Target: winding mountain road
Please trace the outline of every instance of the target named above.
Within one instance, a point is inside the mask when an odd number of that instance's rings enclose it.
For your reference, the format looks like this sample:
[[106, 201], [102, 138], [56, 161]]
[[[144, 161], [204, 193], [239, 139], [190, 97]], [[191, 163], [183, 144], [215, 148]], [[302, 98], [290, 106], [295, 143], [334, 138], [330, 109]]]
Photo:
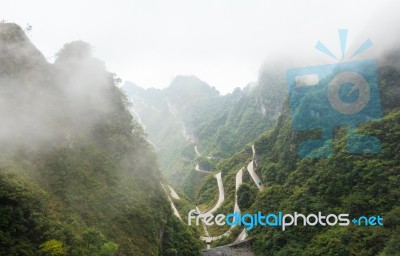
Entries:
[[265, 188], [264, 187], [262, 184], [261, 180], [255, 172], [254, 169], [254, 161], [252, 161], [248, 164], [247, 169], [254, 182], [259, 190], [261, 191]]
[[[219, 207], [223, 204], [225, 198], [224, 189], [222, 181], [221, 172], [220, 172], [215, 175], [215, 176], [217, 180], [219, 192], [219, 197], [217, 202], [214, 207], [210, 210], [204, 213], [205, 214], [212, 214], [216, 211], [217, 211]], [[211, 237], [208, 232], [206, 227], [202, 221], [203, 227], [207, 236], [206, 237], [202, 236], [200, 236], [200, 239], [209, 243], [212, 241], [215, 241], [220, 239], [224, 236], [228, 236], [230, 233], [230, 229], [226, 232], [223, 234], [219, 236]], [[198, 213], [201, 213], [198, 207], [196, 205], [196, 209]]]
[[[195, 170], [199, 172], [208, 173], [212, 173], [212, 171], [208, 171], [204, 170], [201, 169], [199, 163], [197, 163], [195, 167]], [[202, 156], [199, 151], [198, 148], [197, 144], [195, 144], [194, 149], [195, 152], [197, 157], [201, 157]], [[211, 157], [206, 157], [209, 158]]]
[[[212, 214], [220, 208], [224, 202], [225, 198], [224, 188], [222, 180], [222, 176], [221, 171], [213, 176], [217, 179], [218, 188], [219, 192], [218, 200], [212, 209], [203, 214]], [[176, 200], [180, 200], [180, 198], [173, 188], [168, 185], [168, 191], [164, 184], [160, 182], [161, 186], [165, 192], [169, 201], [174, 214], [181, 222], [182, 219], [171, 197]], [[254, 145], [252, 145], [253, 156], [253, 160], [248, 164], [247, 169], [249, 173], [256, 185], [261, 192], [264, 188], [258, 176], [254, 171], [255, 151]], [[209, 249], [209, 244], [213, 241], [221, 239], [222, 237], [229, 236], [233, 227], [229, 228], [226, 232], [221, 235], [217, 236], [210, 236], [206, 226], [201, 220], [206, 236], [201, 236], [200, 239], [207, 242]], [[241, 168], [236, 174], [235, 191], [235, 195], [234, 212], [241, 213], [237, 200], [238, 196], [237, 193], [239, 188], [242, 183], [242, 179], [243, 173], [244, 168]], [[187, 133], [185, 126], [183, 124], [183, 133], [186, 140], [192, 143], [195, 143], [195, 139], [191, 135]], [[141, 119], [140, 115], [139, 115], [132, 106], [131, 111], [136, 117], [139, 124], [143, 127], [144, 131], [146, 128]], [[244, 228], [239, 235], [235, 242], [244, 240], [247, 236], [246, 230]], [[174, 108], [170, 103], [168, 98], [167, 102], [170, 113], [174, 116], [176, 116], [176, 109], [174, 112]], [[202, 170], [199, 164], [197, 163], [195, 167], [195, 171], [206, 173], [211, 173], [213, 172]], [[201, 157], [197, 144], [195, 144], [194, 149], [195, 153], [197, 157]], [[157, 149], [158, 147], [148, 140], [148, 141], [153, 147]], [[196, 206], [196, 211], [201, 214], [200, 209]]]
[[168, 185], [169, 189], [170, 189], [170, 193], [173, 198], [177, 200], [180, 200], [180, 198], [173, 188], [172, 187]]
[[208, 173], [213, 173], [210, 171], [208, 171], [200, 169], [200, 165], [197, 163], [195, 167], [195, 170], [199, 172]]
[[[170, 192], [169, 194], [163, 183], [160, 182], [161, 186], [165, 192], [170, 203], [170, 204], [175, 216], [181, 221], [182, 221], [182, 219], [179, 213], [172, 200], [170, 196], [170, 193], [172, 197], [172, 195]], [[172, 189], [169, 185], [170, 190], [171, 189], [170, 191], [172, 191]], [[175, 191], [174, 192], [179, 199], [179, 197], [177, 195]]]
[[[214, 175], [217, 180], [218, 188], [219, 192], [218, 201], [211, 210], [202, 213], [196, 205], [196, 210], [198, 214], [212, 214], [218, 210], [224, 202], [225, 198], [224, 188], [222, 180], [222, 173], [220, 172]], [[207, 227], [201, 218], [201, 222], [206, 236], [200, 236], [201, 240], [206, 242], [208, 249], [211, 242], [218, 240], [231, 234], [233, 227], [231, 227], [224, 233], [218, 236], [210, 236]], [[252, 145], [253, 155], [252, 160], [247, 166], [247, 170], [252, 178], [258, 189], [261, 191], [264, 189], [261, 180], [256, 173], [254, 169], [255, 153], [256, 155], [254, 145]], [[238, 195], [237, 193], [239, 188], [243, 181], [243, 176], [244, 166], [236, 173], [235, 182], [235, 195], [234, 212], [240, 213], [241, 211], [237, 201]], [[175, 215], [182, 221], [182, 219], [179, 214], [171, 198], [172, 197], [175, 199], [179, 200], [179, 197], [175, 191], [169, 185], [169, 194], [164, 186], [161, 182], [161, 185], [166, 193], [171, 205]], [[244, 228], [239, 235], [235, 241], [235, 243], [239, 242], [247, 238], [247, 232]], [[201, 170], [198, 164], [196, 164], [196, 171], [207, 173], [211, 173], [206, 171]], [[195, 145], [195, 151], [197, 156], [202, 156], [198, 151], [197, 145]]]
[[225, 199], [224, 188], [222, 181], [221, 172], [220, 172], [213, 176], [217, 179], [218, 188], [219, 192], [219, 195], [218, 200], [214, 207], [210, 210], [204, 213], [205, 214], [212, 214], [216, 211], [218, 210], [218, 209], [223, 203]]
[[237, 200], [238, 196], [237, 193], [239, 188], [242, 183], [243, 169], [242, 167], [237, 173], [236, 176], [235, 193], [235, 197], [234, 212], [238, 212], [239, 213], [241, 212], [239, 207], [238, 204]]
[[[237, 173], [236, 176], [235, 193], [235, 197], [234, 212], [241, 213], [241, 211], [238, 205], [238, 190], [240, 186], [242, 183], [243, 169], [245, 168], [241, 168]], [[244, 228], [238, 237], [235, 242], [244, 240], [247, 236], [247, 233], [245, 228]]]
[[224, 189], [222, 181], [222, 177], [221, 172], [220, 172], [215, 175], [215, 176], [217, 180], [219, 193], [219, 197], [217, 202], [215, 206], [209, 211], [207, 212], [213, 214], [223, 203], [225, 198]]
[[[252, 161], [247, 165], [247, 169], [254, 182], [259, 190], [261, 191], [265, 188], [264, 187], [261, 180], [256, 173], [254, 169], [256, 152], [255, 149], [254, 145], [252, 145]], [[245, 168], [242, 168], [236, 173], [235, 196], [234, 212], [242, 213], [238, 205], [238, 200], [237, 202], [238, 194], [238, 190], [241, 184], [242, 184], [243, 170]], [[236, 239], [235, 243], [243, 240], [247, 238], [247, 233], [245, 227]], [[231, 231], [232, 227], [230, 229], [222, 235], [220, 237], [229, 235]]]
[[198, 149], [197, 143], [194, 147], [195, 152], [198, 157], [201, 157], [201, 155]]
[[235, 241], [234, 243], [235, 243], [245, 240], [247, 237], [247, 233], [245, 228], [244, 228], [241, 233], [240, 233], [238, 237]]
[[255, 160], [256, 153], [255, 148], [253, 143], [252, 148], [252, 161], [248, 164], [247, 169], [254, 182], [259, 190], [260, 191], [264, 190], [265, 187], [263, 185], [261, 180], [258, 176], [254, 170]]

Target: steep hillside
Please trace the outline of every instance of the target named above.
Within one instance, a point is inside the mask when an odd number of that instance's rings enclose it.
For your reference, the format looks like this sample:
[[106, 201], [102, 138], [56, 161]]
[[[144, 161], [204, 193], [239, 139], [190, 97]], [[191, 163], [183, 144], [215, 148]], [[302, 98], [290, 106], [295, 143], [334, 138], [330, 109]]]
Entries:
[[197, 192], [199, 183], [204, 179], [204, 174], [198, 173], [194, 170], [197, 163], [202, 170], [212, 171], [219, 160], [230, 156], [239, 150], [248, 143], [256, 138], [264, 131], [272, 126], [279, 115], [284, 96], [285, 85], [283, 80], [276, 72], [270, 71], [261, 73], [259, 82], [249, 85], [244, 89], [235, 89], [232, 93], [222, 96], [212, 87], [195, 77], [177, 76], [165, 90], [149, 89], [143, 89], [129, 82], [124, 84], [123, 89], [127, 94], [132, 102], [131, 110], [144, 126], [149, 138], [156, 146], [161, 168], [172, 181], [183, 189], [190, 198], [194, 199]]
[[[258, 140], [255, 145], [259, 152], [261, 159], [259, 169], [268, 189], [258, 195], [255, 203], [250, 211], [278, 212], [297, 212], [311, 213], [321, 211], [325, 213], [347, 213], [352, 217], [379, 215], [384, 218], [384, 226], [370, 227], [358, 227], [354, 226], [329, 228], [325, 227], [291, 227], [285, 232], [272, 228], [256, 228], [252, 234], [255, 238], [255, 248], [259, 255], [286, 255], [290, 254], [313, 255], [397, 255], [399, 251], [399, 229], [400, 221], [398, 217], [400, 206], [399, 174], [400, 109], [398, 92], [400, 81], [400, 70], [384, 57], [380, 59], [379, 75], [380, 79], [381, 99], [384, 116], [382, 120], [363, 125], [359, 133], [375, 135], [381, 141], [382, 151], [378, 154], [351, 154], [347, 152], [346, 141], [346, 129], [340, 127], [336, 130], [334, 140], [334, 156], [326, 159], [308, 159], [296, 157], [296, 149], [300, 142], [304, 140], [304, 135], [293, 132], [291, 128], [289, 115], [283, 115], [274, 131]], [[391, 60], [394, 54], [390, 52]]]
[[89, 45], [79, 41], [66, 44], [58, 54], [54, 64], [49, 64], [17, 25], [2, 23], [0, 27], [0, 115], [2, 119], [0, 134], [0, 255], [198, 255], [199, 245], [191, 230], [174, 217], [169, 203], [160, 185], [161, 178], [154, 154], [140, 126], [133, 120], [128, 108], [128, 102], [116, 86], [114, 76], [106, 71], [102, 62], [92, 57]]
[[[359, 133], [376, 136], [381, 142], [382, 151], [378, 154], [362, 153], [354, 154], [347, 152], [347, 127], [335, 127], [333, 140], [334, 156], [327, 158], [300, 158], [297, 154], [300, 143], [309, 138], [310, 133], [293, 131], [288, 103], [285, 104], [275, 128], [265, 133], [255, 141], [256, 161], [256, 171], [260, 177], [264, 188], [258, 190], [251, 178], [243, 176], [243, 185], [238, 193], [239, 206], [243, 213], [255, 214], [259, 211], [265, 214], [283, 212], [283, 214], [297, 212], [307, 215], [311, 213], [334, 214], [348, 213], [351, 219], [363, 216], [381, 216], [384, 220], [384, 226], [358, 226], [353, 223], [346, 227], [308, 226], [289, 226], [284, 232], [281, 227], [265, 227], [258, 225], [247, 234], [254, 239], [253, 246], [256, 255], [399, 255], [400, 201], [400, 150], [399, 146], [400, 136], [400, 110], [399, 100], [400, 68], [392, 61], [397, 51], [388, 54], [389, 58], [383, 57], [379, 59], [380, 97], [384, 116], [381, 120], [371, 121], [361, 126]], [[242, 151], [217, 165], [217, 170], [222, 171], [225, 192], [229, 195], [219, 212], [226, 214], [232, 212], [235, 186], [235, 177], [240, 169], [251, 160], [249, 147], [245, 147]], [[200, 190], [200, 194], [210, 195], [203, 201], [209, 201], [218, 189], [206, 182]], [[216, 244], [225, 244], [234, 241], [239, 233], [232, 232], [231, 236], [220, 240]], [[317, 131], [310, 136], [320, 136]]]

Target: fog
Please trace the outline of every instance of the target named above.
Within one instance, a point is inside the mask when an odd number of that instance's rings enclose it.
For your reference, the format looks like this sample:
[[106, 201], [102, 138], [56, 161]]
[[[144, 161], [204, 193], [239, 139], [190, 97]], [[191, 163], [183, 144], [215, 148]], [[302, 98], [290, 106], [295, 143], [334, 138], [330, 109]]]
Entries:
[[3, 150], [18, 150], [22, 148], [29, 150], [36, 147], [51, 146], [71, 143], [70, 138], [76, 131], [82, 134], [94, 128], [99, 121], [105, 118], [107, 113], [113, 111], [113, 106], [110, 95], [113, 84], [113, 75], [105, 71], [105, 65], [99, 60], [91, 56], [89, 44], [79, 41], [66, 44], [59, 52], [54, 64], [48, 63], [44, 56], [36, 49], [25, 35], [21, 28], [14, 24], [6, 23], [0, 23], [0, 115], [1, 119], [0, 134], [0, 140]]
[[[32, 25], [31, 39], [49, 60], [53, 61], [55, 54], [64, 43], [76, 40], [84, 40], [94, 45], [94, 55], [105, 61], [108, 69], [116, 73], [123, 79], [131, 81], [143, 87], [166, 87], [175, 75], [195, 75], [224, 93], [231, 92], [236, 86], [243, 87], [248, 83], [257, 80], [259, 69], [264, 61], [287, 55], [291, 56], [295, 55], [304, 56], [305, 60], [317, 58], [327, 62], [332, 61], [313, 48], [319, 39], [334, 52], [340, 52], [337, 33], [337, 29], [344, 28], [349, 29], [348, 46], [355, 47], [370, 37], [376, 50], [385, 48], [387, 39], [392, 37], [396, 22], [391, 22], [388, 17], [395, 15], [400, 6], [399, 2], [386, 0], [352, 1], [294, 1], [290, 0], [278, 1], [260, 1], [256, 0], [244, 1], [184, 1], [180, 0], [164, 1], [155, 0], [145, 1], [45, 1], [6, 0], [1, 3], [0, 18], [25, 26], [28, 23]], [[303, 65], [320, 64], [311, 61]]]
[[[64, 16], [54, 17], [56, 13], [44, 14], [35, 5], [26, 21], [31, 18], [34, 29], [30, 38], [17, 26], [5, 23], [0, 24], [1, 43], [0, 48], [1, 79], [0, 84], [0, 115], [2, 120], [0, 139], [6, 146], [17, 142], [30, 144], [53, 143], [68, 143], [69, 136], [76, 130], [90, 129], [113, 109], [108, 94], [113, 83], [113, 76], [105, 70], [110, 69], [123, 78], [137, 83], [141, 86], [166, 87], [174, 75], [192, 73], [224, 93], [258, 80], [265, 73], [279, 73], [283, 81], [285, 72], [289, 68], [323, 64], [349, 60], [349, 56], [369, 38], [374, 46], [352, 59], [379, 58], [399, 46], [400, 25], [398, 13], [400, 2], [376, 2], [372, 1], [359, 5], [324, 5], [314, 3], [315, 9], [310, 17], [311, 1], [306, 13], [298, 3], [290, 2], [293, 6], [285, 11], [284, 5], [264, 5], [258, 2], [256, 11], [254, 1], [246, 7], [235, 2], [226, 12], [221, 12], [227, 3], [198, 5], [182, 4], [182, 12], [196, 8], [204, 14], [196, 14], [202, 21], [192, 20], [188, 12], [183, 14], [169, 6], [163, 11], [155, 7], [137, 3], [133, 5], [118, 2], [117, 6], [135, 7], [135, 13], [145, 9], [141, 15], [170, 11], [168, 15], [164, 13], [147, 24], [134, 24], [140, 32], [130, 29], [130, 19], [126, 17], [116, 20], [110, 18], [108, 26], [98, 22], [99, 30], [90, 26], [105, 10], [100, 8], [95, 14], [86, 13], [86, 20], [79, 11], [77, 19], [69, 20]], [[340, 56], [338, 28], [349, 28], [345, 58], [336, 60], [315, 49], [316, 42], [320, 41], [337, 56]], [[61, 47], [79, 34], [93, 45], [95, 55], [103, 58], [104, 62], [92, 56], [91, 46], [79, 40]], [[54, 22], [43, 23], [44, 18], [38, 19], [38, 14], [49, 15]], [[173, 48], [169, 45], [186, 36], [191, 37]], [[11, 11], [6, 17], [23, 22], [17, 14], [14, 18]], [[337, 20], [332, 16], [323, 16], [328, 12], [337, 12]], [[32, 45], [31, 40], [44, 52], [44, 56]], [[265, 14], [272, 15], [266, 20], [259, 18]], [[70, 11], [76, 3], [64, 6]], [[69, 33], [86, 28], [90, 29], [79, 33]], [[139, 40], [138, 44], [126, 45], [133, 40]], [[155, 61], [159, 64], [149, 66], [145, 63]], [[107, 4], [99, 3], [99, 7], [106, 8]], [[157, 40], [157, 45], [147, 40]], [[214, 21], [217, 30], [212, 30]], [[60, 25], [60, 29], [54, 28], [55, 24]], [[161, 30], [156, 29], [157, 25], [162, 26]], [[168, 54], [161, 52], [169, 49]], [[178, 13], [178, 17], [169, 17]], [[165, 5], [158, 2], [158, 7]], [[243, 11], [246, 16], [239, 16]], [[166, 19], [166, 24], [160, 24]], [[13, 6], [9, 1], [8, 7]]]

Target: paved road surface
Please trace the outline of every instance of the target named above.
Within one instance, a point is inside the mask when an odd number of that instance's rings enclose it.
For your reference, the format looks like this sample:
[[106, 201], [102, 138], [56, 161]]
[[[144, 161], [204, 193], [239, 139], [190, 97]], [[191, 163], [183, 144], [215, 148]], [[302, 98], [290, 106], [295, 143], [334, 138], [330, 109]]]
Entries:
[[201, 157], [201, 155], [199, 151], [198, 152], [198, 148], [197, 143], [194, 147], [195, 152], [198, 157]]
[[208, 173], [212, 173], [212, 172], [200, 169], [200, 167], [198, 163], [197, 163], [195, 167], [195, 170], [199, 172]]
[[234, 212], [236, 212], [240, 213], [240, 211], [237, 201], [237, 192], [239, 188], [242, 183], [243, 168], [239, 170], [236, 175], [236, 179], [235, 192], [235, 197]]
[[171, 196], [175, 199], [180, 200], [180, 198], [173, 188], [172, 187], [168, 185], [170, 192]]
[[219, 197], [217, 202], [215, 206], [210, 210], [206, 213], [210, 213], [213, 214], [223, 203], [225, 198], [224, 189], [222, 181], [221, 172], [220, 172], [216, 174], [215, 177], [217, 180], [219, 192]]
[[169, 201], [170, 201], [170, 204], [175, 216], [179, 218], [182, 222], [182, 219], [172, 200], [169, 195], [169, 194], [164, 185], [164, 183], [163, 185], [160, 181], [161, 186], [165, 192]]
[[254, 182], [259, 190], [261, 191], [265, 188], [264, 187], [262, 184], [260, 179], [256, 173], [255, 174], [254, 167], [254, 161], [252, 161], [248, 164], [247, 169]]
[[[204, 255], [227, 255], [225, 256], [233, 255], [237, 255], [250, 256], [255, 255], [247, 249], [235, 249], [229, 246], [223, 246], [203, 251]], [[215, 206], [210, 210], [205, 213], [213, 213], [223, 204], [225, 197], [224, 193], [224, 189], [222, 181], [221, 172], [220, 172], [215, 175], [217, 180], [219, 192], [219, 197], [217, 202]], [[264, 188], [261, 182], [261, 180], [256, 173], [254, 169], [255, 151], [254, 145], [252, 145], [253, 160], [247, 165], [247, 170], [258, 188], [261, 192]], [[235, 197], [234, 212], [241, 212], [237, 202], [237, 192], [239, 188], [242, 183], [242, 179], [243, 173], [244, 168], [242, 168], [236, 173], [235, 188]], [[212, 241], [218, 240], [225, 236], [230, 236], [232, 228], [227, 231], [221, 235], [213, 237], [211, 237], [206, 227], [202, 221], [202, 224], [206, 234], [206, 236], [201, 236], [200, 239], [207, 242], [208, 244]], [[235, 242], [244, 241], [247, 237], [247, 233], [244, 228], [237, 238]], [[210, 173], [200, 169], [199, 165], [196, 164], [195, 170], [197, 171], [203, 172]], [[195, 145], [194, 148], [196, 155], [200, 156], [200, 153], [198, 151], [197, 145]], [[199, 208], [196, 206], [196, 210], [200, 213]]]
[[237, 242], [245, 240], [247, 237], [247, 233], [245, 228], [244, 228], [241, 233], [240, 233], [238, 237], [235, 241], [236, 244]]

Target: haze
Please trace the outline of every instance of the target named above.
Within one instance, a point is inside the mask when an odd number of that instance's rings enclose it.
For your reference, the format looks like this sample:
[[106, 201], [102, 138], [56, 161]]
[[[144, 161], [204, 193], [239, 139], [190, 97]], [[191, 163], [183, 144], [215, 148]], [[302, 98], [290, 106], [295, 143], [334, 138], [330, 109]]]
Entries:
[[16, 23], [24, 27], [28, 23], [34, 27], [30, 35], [32, 41], [45, 55], [48, 60], [52, 61], [56, 52], [67, 42], [75, 40], [83, 40], [93, 45], [94, 55], [106, 63], [108, 70], [114, 72], [124, 80], [129, 80], [143, 87], [165, 88], [176, 75], [195, 75], [224, 93], [230, 92], [236, 87], [242, 87], [257, 79], [261, 64], [266, 60], [289, 54], [308, 54], [312, 57], [321, 54], [314, 50], [315, 43], [319, 40], [327, 43], [333, 51], [338, 52], [339, 47], [337, 35], [337, 28], [349, 28], [349, 44], [360, 44], [365, 40], [364, 35], [371, 36], [367, 27], [374, 23], [374, 29], [381, 32], [379, 39], [373, 38], [375, 47], [385, 41], [381, 33], [391, 26], [381, 27], [375, 24], [378, 13], [399, 10], [399, 4], [392, 1], [358, 1], [270, 1], [234, 1], [230, 0], [214, 1], [185, 1], [181, 0], [163, 1], [159, 0], [141, 1], [93, 1], [23, 1], [7, 0], [1, 2], [0, 19]]

